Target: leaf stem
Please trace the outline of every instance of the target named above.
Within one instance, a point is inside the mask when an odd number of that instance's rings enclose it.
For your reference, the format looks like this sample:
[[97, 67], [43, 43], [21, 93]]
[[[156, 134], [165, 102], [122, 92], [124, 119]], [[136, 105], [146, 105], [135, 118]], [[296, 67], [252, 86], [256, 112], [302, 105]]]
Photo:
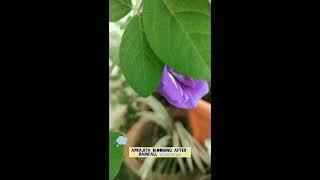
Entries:
[[138, 8], [138, 11], [141, 10], [143, 2], [143, 0], [141, 0]]
[[[138, 13], [140, 12], [142, 8], [143, 0], [141, 0], [140, 3], [140, 4], [136, 4], [136, 7], [138, 8], [134, 8], [135, 10], [134, 11], [134, 15], [140, 14]], [[138, 1], [135, 2], [139, 3]]]

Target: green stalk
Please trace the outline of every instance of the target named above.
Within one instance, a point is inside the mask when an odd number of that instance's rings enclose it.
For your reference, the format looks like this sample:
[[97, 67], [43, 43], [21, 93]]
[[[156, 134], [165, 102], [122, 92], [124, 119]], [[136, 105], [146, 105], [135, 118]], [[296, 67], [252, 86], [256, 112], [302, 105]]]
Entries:
[[[152, 169], [153, 166], [156, 159], [157, 158], [151, 157], [149, 157], [145, 159], [140, 169], [139, 170], [139, 174], [140, 174], [142, 179], [146, 179], [147, 177], [147, 176]], [[158, 140], [158, 142], [153, 146], [156, 147], [164, 147], [168, 145], [171, 138], [171, 136], [170, 135], [166, 135], [164, 136]]]
[[[187, 147], [191, 147], [191, 145], [185, 138], [184, 140], [184, 136], [183, 133], [178, 125], [178, 123], [174, 124], [176, 125], [176, 128], [178, 135], [180, 138], [182, 145], [182, 146]], [[193, 164], [191, 156], [190, 158], [186, 158], [188, 166], [191, 172], [192, 171], [194, 170]]]
[[[181, 147], [179, 142], [179, 138], [176, 131], [174, 129], [173, 131], [173, 146], [176, 147]], [[182, 158], [177, 158], [177, 161], [181, 171], [182, 171], [183, 174], [186, 174], [186, 169], [184, 165], [183, 160]]]

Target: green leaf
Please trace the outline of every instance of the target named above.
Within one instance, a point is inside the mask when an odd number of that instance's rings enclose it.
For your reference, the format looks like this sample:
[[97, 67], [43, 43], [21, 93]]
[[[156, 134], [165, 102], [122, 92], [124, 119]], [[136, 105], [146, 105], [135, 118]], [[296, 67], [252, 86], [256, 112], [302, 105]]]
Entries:
[[211, 47], [210, 42], [211, 38], [210, 21], [211, 23], [210, 16], [211, 10], [208, 0], [144, 0], [143, 14], [145, 33], [148, 41], [155, 54], [165, 63], [172, 67], [177, 71], [181, 73], [192, 77], [195, 79], [203, 79], [208, 80], [210, 79], [211, 63]]
[[126, 28], [121, 41], [120, 48], [120, 55], [119, 53], [120, 61], [120, 67], [128, 83], [140, 96], [146, 97], [150, 95], [156, 88], [160, 82], [163, 69], [164, 65], [155, 55], [148, 43], [145, 37], [143, 27], [142, 16], [137, 15], [130, 21]]
[[115, 22], [119, 20], [125, 16], [131, 11], [132, 7], [132, 5], [131, 0], [109, 0], [109, 8], [110, 6], [109, 13], [109, 21], [114, 22]]
[[117, 174], [121, 166], [123, 159], [124, 149], [124, 145], [118, 145], [118, 143], [116, 141], [119, 136], [123, 136], [123, 134], [119, 132], [109, 132], [109, 160], [110, 158], [109, 165], [109, 179], [111, 180], [115, 179], [114, 178]]

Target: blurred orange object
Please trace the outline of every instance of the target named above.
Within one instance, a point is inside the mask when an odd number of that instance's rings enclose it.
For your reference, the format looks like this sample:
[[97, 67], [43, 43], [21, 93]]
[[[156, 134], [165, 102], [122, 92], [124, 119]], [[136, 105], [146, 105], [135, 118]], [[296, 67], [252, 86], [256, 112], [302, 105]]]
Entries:
[[200, 100], [196, 108], [188, 110], [188, 114], [193, 136], [200, 142], [198, 143], [204, 144], [204, 140], [208, 138], [211, 138], [211, 104], [203, 100]]

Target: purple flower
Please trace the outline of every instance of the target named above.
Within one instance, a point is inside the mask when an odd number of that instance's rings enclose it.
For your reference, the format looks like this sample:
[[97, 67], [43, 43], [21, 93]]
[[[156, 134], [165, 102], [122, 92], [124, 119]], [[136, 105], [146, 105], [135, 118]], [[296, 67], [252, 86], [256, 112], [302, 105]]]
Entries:
[[194, 80], [181, 74], [176, 72], [171, 68], [169, 66], [165, 65], [161, 81], [157, 89], [158, 93], [165, 97], [168, 102], [174, 106], [178, 108], [189, 109], [195, 108], [197, 106], [197, 102], [205, 95], [207, 94], [209, 90], [207, 81], [198, 80]]

